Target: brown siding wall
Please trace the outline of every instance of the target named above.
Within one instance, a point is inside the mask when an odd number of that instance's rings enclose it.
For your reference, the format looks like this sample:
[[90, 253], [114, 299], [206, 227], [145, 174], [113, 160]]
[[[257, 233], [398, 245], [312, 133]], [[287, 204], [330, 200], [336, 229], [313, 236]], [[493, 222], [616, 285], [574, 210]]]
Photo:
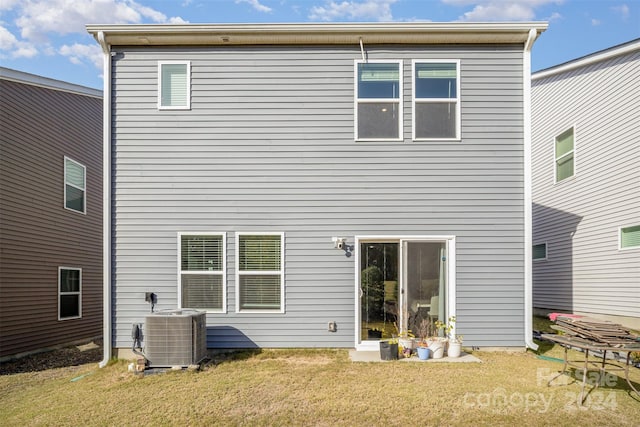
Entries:
[[[102, 331], [102, 184], [102, 100], [98, 98], [0, 79], [0, 358], [101, 335]], [[82, 268], [82, 316], [78, 319], [58, 321], [58, 270], [59, 266]], [[86, 215], [64, 209], [64, 159], [65, 155], [86, 166]]]

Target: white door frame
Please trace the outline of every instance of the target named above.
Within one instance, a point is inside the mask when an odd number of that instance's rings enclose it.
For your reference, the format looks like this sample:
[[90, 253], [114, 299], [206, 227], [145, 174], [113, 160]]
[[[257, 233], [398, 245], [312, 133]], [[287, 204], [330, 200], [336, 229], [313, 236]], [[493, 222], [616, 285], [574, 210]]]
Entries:
[[[456, 316], [456, 237], [453, 235], [364, 235], [362, 236], [355, 236], [354, 250], [355, 254], [354, 266], [355, 276], [355, 320], [354, 337], [355, 349], [359, 351], [379, 351], [379, 341], [361, 341], [360, 278], [360, 243], [365, 241], [378, 242], [397, 242], [399, 245], [399, 252], [398, 256], [402, 267], [404, 263], [402, 249], [402, 241], [434, 242], [446, 242], [447, 276], [447, 310], [448, 316]], [[404, 281], [403, 267], [399, 269], [399, 280]], [[400, 282], [398, 286], [402, 287], [404, 283]]]

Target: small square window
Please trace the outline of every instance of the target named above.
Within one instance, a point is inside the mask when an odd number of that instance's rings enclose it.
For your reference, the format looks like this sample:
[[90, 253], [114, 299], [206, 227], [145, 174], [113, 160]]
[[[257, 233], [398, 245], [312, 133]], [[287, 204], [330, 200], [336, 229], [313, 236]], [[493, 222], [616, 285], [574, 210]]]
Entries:
[[82, 213], [86, 213], [86, 168], [81, 164], [72, 160], [72, 159], [65, 157], [64, 160], [64, 175], [65, 183], [64, 192], [65, 208], [71, 210]]
[[237, 311], [247, 311], [284, 312], [284, 275], [283, 256], [284, 234], [263, 233], [249, 234], [238, 233], [236, 242], [237, 284]]
[[59, 300], [59, 320], [73, 319], [80, 318], [82, 310], [81, 305], [82, 275], [82, 270], [78, 268], [59, 267], [59, 281], [58, 286], [59, 290], [58, 294]]
[[543, 243], [539, 244], [533, 245], [533, 259], [534, 261], [539, 260], [546, 260], [547, 258], [547, 245], [546, 243]]
[[574, 166], [575, 162], [574, 155], [574, 129], [572, 127], [555, 138], [555, 171], [556, 183], [574, 176]]
[[180, 62], [172, 62], [168, 61], [158, 63], [158, 94], [158, 109], [190, 109], [190, 62], [186, 61]]
[[625, 227], [620, 228], [620, 249], [640, 248], [640, 225], [635, 226]]

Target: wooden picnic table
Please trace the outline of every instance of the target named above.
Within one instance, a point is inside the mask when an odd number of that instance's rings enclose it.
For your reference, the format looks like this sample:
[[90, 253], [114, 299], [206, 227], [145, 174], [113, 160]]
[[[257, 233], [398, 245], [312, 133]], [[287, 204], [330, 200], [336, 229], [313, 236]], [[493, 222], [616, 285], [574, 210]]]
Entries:
[[[560, 344], [564, 349], [564, 362], [563, 369], [560, 373], [549, 380], [547, 384], [549, 386], [557, 378], [566, 373], [568, 367], [583, 369], [582, 382], [580, 396], [580, 404], [584, 404], [586, 397], [584, 393], [587, 377], [587, 373], [590, 368], [599, 372], [599, 380], [591, 390], [597, 388], [603, 376], [606, 372], [619, 371], [624, 371], [626, 381], [633, 391], [640, 397], [640, 392], [634, 386], [629, 377], [629, 369], [632, 352], [640, 351], [640, 342], [636, 341], [629, 341], [625, 344], [608, 344], [574, 336], [559, 335], [553, 334], [542, 334], [541, 338]], [[569, 360], [568, 355], [568, 349], [572, 347], [583, 350], [585, 355], [584, 360]], [[626, 353], [626, 359], [623, 366], [617, 360], [613, 361], [607, 361], [607, 352], [611, 352]], [[602, 352], [602, 361], [589, 361], [590, 352]]]

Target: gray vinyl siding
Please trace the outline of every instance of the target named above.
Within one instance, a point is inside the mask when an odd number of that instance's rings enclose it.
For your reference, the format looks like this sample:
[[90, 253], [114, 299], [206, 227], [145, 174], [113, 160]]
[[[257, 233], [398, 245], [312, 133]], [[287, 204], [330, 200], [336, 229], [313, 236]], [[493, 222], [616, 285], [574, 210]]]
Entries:
[[[100, 337], [102, 333], [102, 149], [102, 98], [0, 79], [0, 335], [0, 358], [90, 338]], [[82, 269], [82, 310], [80, 319], [58, 320], [58, 270], [60, 266]], [[86, 165], [86, 215], [64, 208], [64, 156]]]
[[[640, 50], [533, 82], [533, 243], [547, 241], [548, 260], [533, 263], [534, 307], [619, 316], [640, 317], [640, 248], [619, 251], [619, 228], [640, 224], [640, 145], [638, 140], [640, 126]], [[553, 166], [553, 138], [571, 126], [575, 126], [575, 176], [554, 185]]]
[[[143, 293], [156, 292], [159, 310], [177, 306], [177, 232], [227, 232], [227, 314], [208, 314], [208, 347], [353, 347], [356, 305], [354, 259], [333, 248], [332, 236], [347, 237], [350, 245], [358, 235], [455, 235], [457, 239], [457, 309], [459, 330], [469, 345], [523, 346], [524, 275], [522, 46], [397, 47], [367, 46], [368, 60], [404, 59], [404, 142], [354, 142], [354, 61], [361, 58], [359, 47], [224, 47], [219, 48], [163, 49], [117, 49], [113, 64], [114, 254], [115, 348], [131, 347], [131, 324], [141, 322], [150, 310]], [[411, 59], [461, 59], [462, 140], [458, 142], [412, 142], [411, 137]], [[237, 231], [285, 232], [285, 314], [235, 313], [235, 235]], [[161, 60], [191, 60], [191, 111], [157, 111], [157, 62]], [[328, 321], [337, 322], [337, 333], [327, 332]]]

